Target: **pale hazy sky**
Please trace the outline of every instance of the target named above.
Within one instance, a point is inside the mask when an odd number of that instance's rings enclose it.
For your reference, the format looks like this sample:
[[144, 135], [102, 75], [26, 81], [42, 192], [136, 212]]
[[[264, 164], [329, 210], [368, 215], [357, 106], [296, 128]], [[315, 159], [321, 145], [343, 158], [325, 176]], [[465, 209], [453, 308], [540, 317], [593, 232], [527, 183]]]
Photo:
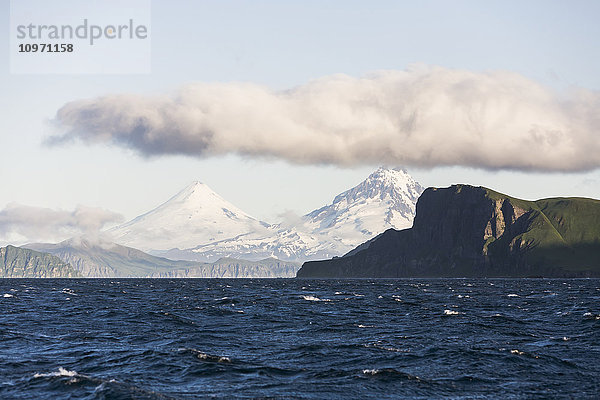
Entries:
[[[377, 167], [376, 156], [357, 166], [296, 165], [282, 159], [243, 157], [234, 153], [196, 157], [181, 155], [139, 156], [139, 149], [77, 142], [51, 147], [43, 146], [44, 139], [57, 133], [50, 122], [67, 102], [116, 94], [163, 98], [191, 84], [251, 83], [273, 93], [305, 86], [311, 81], [341, 73], [353, 80], [381, 70], [404, 71], [414, 64], [467, 74], [474, 73], [478, 79], [488, 73], [514, 74], [560, 97], [566, 93], [584, 93], [570, 98], [571, 111], [557, 117], [551, 108], [531, 106], [566, 125], [581, 116], [580, 109], [596, 105], [600, 86], [600, 54], [598, 50], [600, 1], [226, 1], [152, 1], [152, 73], [139, 75], [10, 75], [8, 42], [9, 0], [0, 0], [1, 34], [0, 117], [0, 211], [11, 203], [74, 211], [78, 205], [108, 209], [130, 219], [158, 205], [194, 180], [202, 180], [225, 198], [257, 218], [276, 223], [279, 214], [290, 210], [302, 214], [330, 202], [336, 194], [358, 183]], [[465, 167], [441, 167], [425, 169], [407, 166], [408, 171], [424, 186], [446, 186], [453, 183], [484, 185], [515, 196], [530, 199], [553, 196], [583, 196], [600, 198], [600, 171], [568, 172], [489, 171]], [[593, 115], [581, 127], [590, 154], [572, 153], [573, 159], [595, 165], [600, 132], [589, 130], [599, 124]], [[547, 148], [533, 146], [528, 150], [534, 158]], [[527, 109], [531, 97], [523, 92], [523, 105]], [[523, 157], [515, 160], [515, 168], [522, 165]], [[596, 101], [586, 105], [587, 97]]]

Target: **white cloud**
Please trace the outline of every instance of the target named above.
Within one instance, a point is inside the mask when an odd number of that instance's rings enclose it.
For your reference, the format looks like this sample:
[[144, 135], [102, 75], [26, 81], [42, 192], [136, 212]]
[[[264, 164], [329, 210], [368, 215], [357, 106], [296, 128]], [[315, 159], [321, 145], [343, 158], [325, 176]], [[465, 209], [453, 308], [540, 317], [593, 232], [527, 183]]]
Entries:
[[145, 156], [176, 154], [197, 157], [217, 156], [232, 153], [244, 156], [283, 159], [296, 164], [376, 165], [384, 164], [422, 167], [461, 166], [481, 168], [550, 171], [582, 171], [600, 168], [600, 92], [582, 89], [561, 93], [514, 73], [500, 71], [483, 73], [417, 65], [403, 71], [379, 71], [360, 78], [338, 75], [327, 76], [286, 91], [273, 91], [265, 87], [248, 83], [197, 83], [184, 86], [172, 94], [149, 96], [131, 94], [115, 95], [70, 102], [57, 111], [56, 121], [62, 132], [48, 139], [48, 143], [56, 145], [74, 140], [90, 143], [107, 143], [133, 149]]
[[57, 242], [78, 235], [96, 236], [105, 225], [122, 221], [123, 217], [119, 214], [105, 209], [81, 206], [72, 211], [58, 210], [23, 205], [11, 202], [5, 209], [0, 210], [0, 236], [5, 243], [20, 244], [40, 241]]
[[296, 227], [300, 225], [304, 222], [302, 216], [292, 210], [285, 210], [277, 215], [279, 222], [279, 227], [283, 229], [291, 229]]

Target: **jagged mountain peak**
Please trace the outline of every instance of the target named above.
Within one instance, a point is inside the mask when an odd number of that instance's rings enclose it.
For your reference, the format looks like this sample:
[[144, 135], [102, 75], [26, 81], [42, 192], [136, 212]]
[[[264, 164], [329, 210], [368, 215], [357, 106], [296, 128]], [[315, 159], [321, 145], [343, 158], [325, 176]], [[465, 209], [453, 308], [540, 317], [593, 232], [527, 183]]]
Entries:
[[380, 182], [387, 185], [394, 186], [398, 186], [403, 185], [410, 182], [414, 182], [414, 179], [412, 177], [405, 169], [397, 167], [391, 168], [382, 166], [372, 173], [367, 177], [366, 182]]
[[398, 168], [380, 167], [356, 186], [336, 196], [332, 204], [323, 207], [308, 214], [304, 217], [307, 224], [311, 226], [312, 231], [326, 231], [337, 237], [353, 237], [356, 241], [357, 237], [371, 237], [389, 228], [403, 229], [411, 226], [415, 210], [415, 204], [423, 189], [404, 169]]
[[387, 175], [396, 175], [400, 174], [408, 176], [410, 176], [405, 168], [399, 167], [379, 166], [371, 175], [371, 176], [376, 175], [382, 175], [380, 174]]
[[340, 194], [334, 199], [333, 204], [344, 202], [348, 204], [365, 199], [370, 199], [379, 198], [383, 200], [387, 197], [405, 202], [415, 202], [424, 189], [408, 173], [405, 169], [397, 168], [380, 167], [362, 182], [356, 186]]

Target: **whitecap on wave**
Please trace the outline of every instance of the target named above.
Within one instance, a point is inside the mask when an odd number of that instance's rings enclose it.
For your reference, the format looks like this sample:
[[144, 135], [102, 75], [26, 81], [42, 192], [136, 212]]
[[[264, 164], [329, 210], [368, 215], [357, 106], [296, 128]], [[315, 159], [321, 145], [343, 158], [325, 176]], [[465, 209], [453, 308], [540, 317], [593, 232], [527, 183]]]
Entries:
[[391, 352], [406, 353], [410, 353], [410, 349], [406, 349], [398, 348], [390, 346], [377, 343], [371, 343], [373, 344], [368, 344], [364, 345], [364, 347], [369, 348], [374, 348], [376, 349], [383, 350]]
[[67, 377], [73, 377], [78, 375], [79, 374], [75, 371], [71, 371], [66, 369], [62, 367], [59, 367], [58, 371], [49, 373], [38, 373], [34, 374], [34, 378], [47, 377], [56, 377], [60, 376]]
[[365, 375], [371, 375], [376, 376], [380, 375], [389, 376], [395, 376], [410, 380], [414, 380], [421, 381], [421, 379], [417, 376], [413, 375], [391, 368], [385, 368], [381, 369], [363, 369], [362, 372]]
[[223, 356], [213, 355], [191, 348], [188, 349], [186, 348], [182, 349], [179, 350], [183, 351], [188, 351], [195, 355], [198, 359], [211, 362], [226, 363], [231, 363], [231, 359], [229, 357]]
[[318, 302], [323, 301], [327, 302], [332, 300], [328, 299], [321, 299], [317, 297], [309, 295], [304, 295], [300, 296], [305, 300], [310, 301], [316, 301]]
[[596, 315], [590, 312], [587, 312], [583, 314], [583, 317], [589, 319], [594, 319], [598, 320], [600, 319], [600, 315]]
[[444, 310], [444, 315], [459, 315], [460, 313], [456, 311], [447, 309]]
[[140, 387], [120, 382], [114, 379], [106, 379], [80, 374], [73, 370], [69, 370], [59, 366], [58, 371], [47, 373], [38, 373], [34, 374], [33, 378], [42, 378], [59, 379], [64, 382], [70, 384], [79, 383], [87, 385], [93, 384], [95, 386], [94, 393], [94, 398], [115, 398], [156, 399], [163, 399], [167, 398], [159, 393]]
[[362, 371], [364, 375], [365, 374], [374, 375], [380, 373], [381, 371], [377, 369], [365, 369]]
[[196, 354], [199, 359], [210, 361], [214, 361], [224, 363], [228, 363], [232, 360], [228, 357], [222, 356], [216, 356], [204, 353], [199, 352]]

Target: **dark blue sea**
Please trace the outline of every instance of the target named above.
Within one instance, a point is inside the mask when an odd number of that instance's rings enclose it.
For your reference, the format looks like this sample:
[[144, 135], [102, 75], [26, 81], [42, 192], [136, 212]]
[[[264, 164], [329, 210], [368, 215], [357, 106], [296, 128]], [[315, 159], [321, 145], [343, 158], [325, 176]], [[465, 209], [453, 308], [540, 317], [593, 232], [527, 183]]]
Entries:
[[222, 279], [72, 279], [0, 279], [0, 399], [162, 399], [221, 398], [363, 399], [408, 398], [499, 399], [600, 398], [600, 280], [478, 279], [324, 280], [265, 279], [226, 280]]

